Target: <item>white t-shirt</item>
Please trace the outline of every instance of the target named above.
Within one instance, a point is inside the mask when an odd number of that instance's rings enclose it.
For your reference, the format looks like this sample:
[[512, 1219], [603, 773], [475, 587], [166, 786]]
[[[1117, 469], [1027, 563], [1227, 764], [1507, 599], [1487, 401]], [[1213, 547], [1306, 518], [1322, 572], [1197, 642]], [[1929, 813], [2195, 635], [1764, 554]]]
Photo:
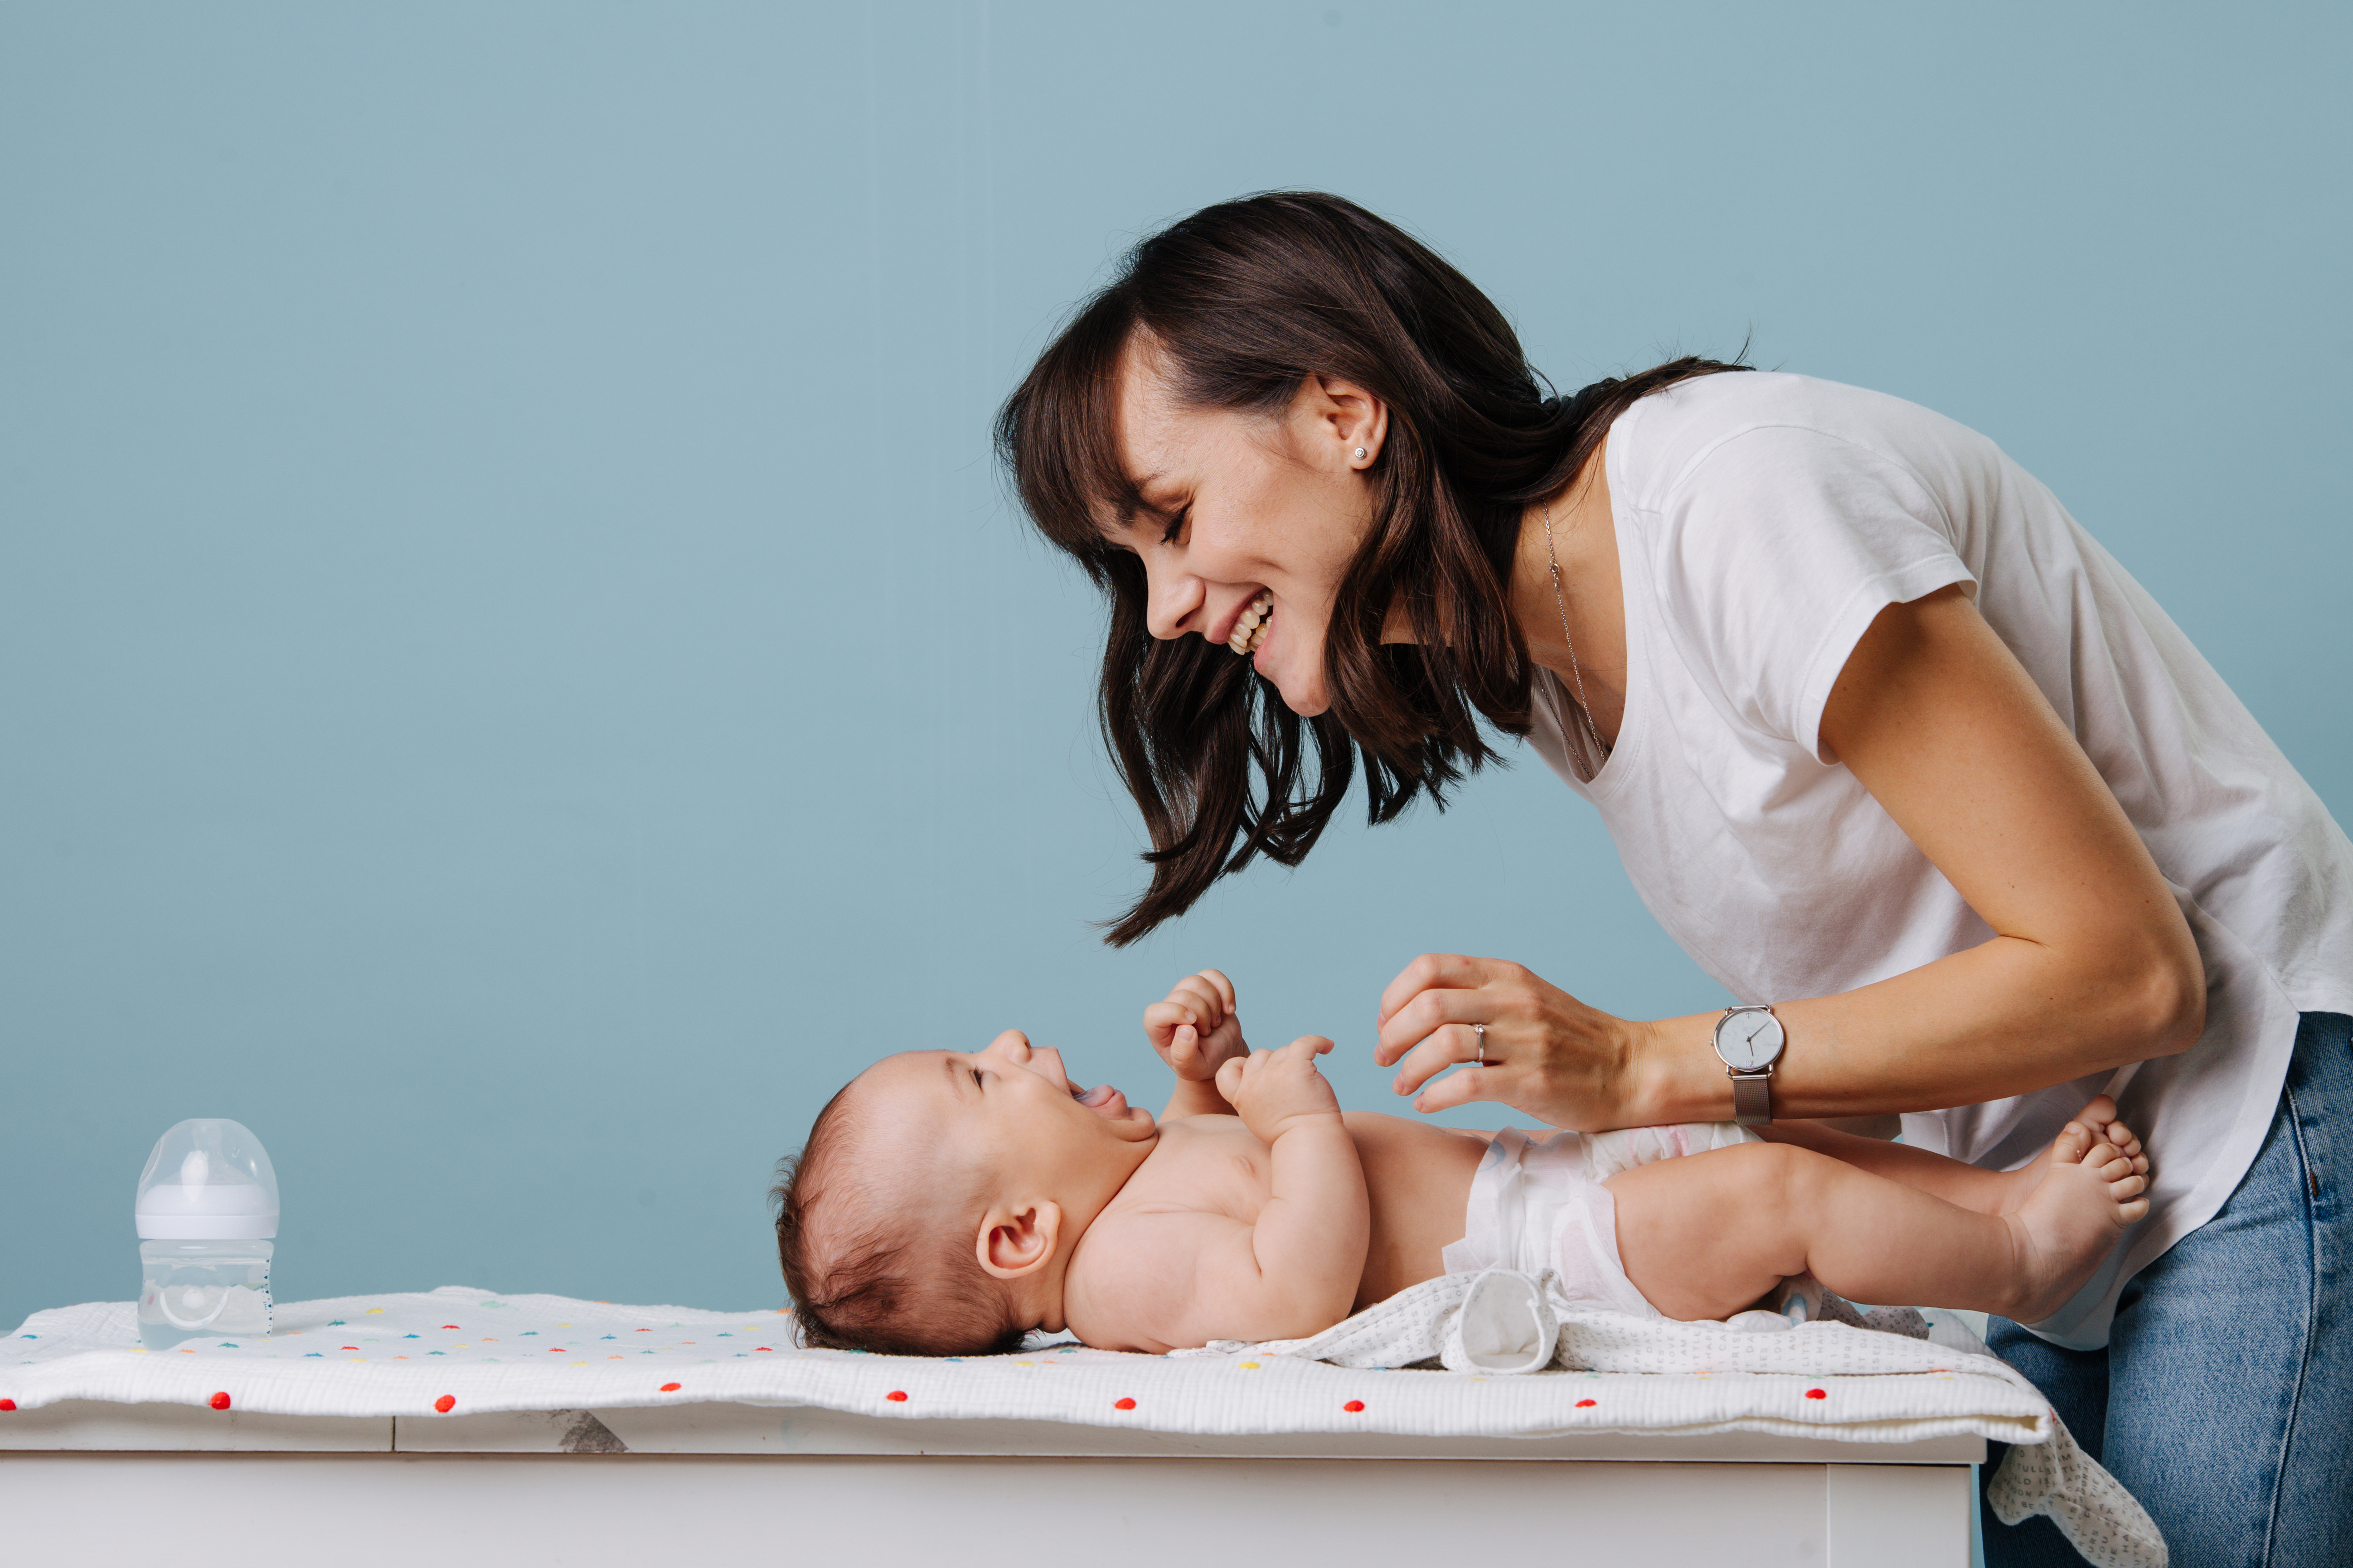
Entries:
[[2121, 1284], [2220, 1208], [2252, 1163], [2273, 1119], [2301, 1011], [2353, 1012], [2353, 844], [2238, 700], [2157, 605], [2035, 480], [1980, 434], [1900, 399], [1800, 376], [1747, 372], [1704, 376], [1635, 403], [1612, 426], [1606, 460], [1623, 578], [1628, 660], [1625, 715], [1614, 751], [1588, 783], [1569, 752], [1590, 764], [1559, 681], [1539, 671], [1531, 743], [1571, 786], [1596, 805], [1645, 904], [1701, 966], [1742, 1001], [1780, 1002], [1852, 990], [1983, 942], [1993, 933], [1845, 767], [1820, 761], [1819, 728], [1832, 682], [1878, 611], [1955, 583], [1973, 584], [1978, 608], [2025, 666], [2113, 789], [2180, 900], [2208, 967], [2207, 1030], [2189, 1052], [2002, 1101], [1905, 1117], [1905, 1141], [1982, 1165], [2010, 1169], [2031, 1158], [2093, 1095], [2110, 1089], [2153, 1154], [2152, 1210], [2087, 1288], [2037, 1331], [2076, 1349], [2105, 1344]]

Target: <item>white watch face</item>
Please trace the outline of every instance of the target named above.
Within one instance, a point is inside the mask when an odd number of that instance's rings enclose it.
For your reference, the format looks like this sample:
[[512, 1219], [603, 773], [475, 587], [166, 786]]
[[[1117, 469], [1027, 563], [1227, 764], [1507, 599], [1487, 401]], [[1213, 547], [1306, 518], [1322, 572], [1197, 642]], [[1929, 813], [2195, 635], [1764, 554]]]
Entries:
[[1767, 1011], [1737, 1012], [1721, 1022], [1715, 1036], [1717, 1053], [1729, 1068], [1747, 1072], [1760, 1069], [1774, 1062], [1784, 1048], [1786, 1036], [1780, 1022]]

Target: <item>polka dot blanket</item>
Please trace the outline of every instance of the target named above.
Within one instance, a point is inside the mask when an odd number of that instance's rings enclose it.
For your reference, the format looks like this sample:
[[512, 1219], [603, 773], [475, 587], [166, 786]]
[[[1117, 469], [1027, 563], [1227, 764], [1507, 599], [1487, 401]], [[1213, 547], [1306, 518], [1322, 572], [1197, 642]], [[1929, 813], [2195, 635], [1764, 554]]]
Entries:
[[[1006, 1356], [931, 1360], [797, 1348], [788, 1310], [729, 1312], [617, 1304], [463, 1288], [280, 1304], [269, 1335], [191, 1340], [165, 1351], [141, 1347], [132, 1303], [92, 1303], [35, 1313], [0, 1349], [0, 1416], [68, 1399], [182, 1405], [290, 1415], [406, 1417], [710, 1402], [813, 1406], [911, 1419], [1014, 1418], [1230, 1436], [1339, 1431], [1448, 1436], [1542, 1436], [1580, 1432], [1704, 1433], [1754, 1431], [1873, 1445], [1970, 1432], [2013, 1446], [2005, 1512], [2049, 1512], [2094, 1563], [2116, 1568], [2159, 1568], [2164, 1547], [2132, 1498], [2078, 1450], [2032, 1385], [1994, 1357], [1827, 1321], [1774, 1334], [1567, 1310], [1556, 1314], [1557, 1352], [1537, 1371], [1406, 1370], [1408, 1361], [1440, 1358], [1472, 1277], [1455, 1276], [1382, 1303], [1369, 1339], [1361, 1314], [1342, 1326], [1356, 1353], [1314, 1341], [1155, 1357], [1049, 1343]], [[1366, 1363], [1367, 1346], [1395, 1360]]]

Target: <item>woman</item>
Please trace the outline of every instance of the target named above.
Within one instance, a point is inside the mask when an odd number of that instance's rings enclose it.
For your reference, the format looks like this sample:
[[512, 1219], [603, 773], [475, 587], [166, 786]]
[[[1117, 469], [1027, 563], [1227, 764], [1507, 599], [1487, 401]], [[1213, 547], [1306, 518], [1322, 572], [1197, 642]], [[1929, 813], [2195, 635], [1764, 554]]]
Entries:
[[[999, 416], [998, 443], [1032, 518], [1111, 597], [1100, 719], [1153, 837], [1151, 885], [1110, 936], [1133, 942], [1260, 854], [1292, 866], [1310, 850], [1362, 766], [1375, 823], [1495, 756], [1482, 724], [1525, 739], [1602, 816], [1647, 906], [1746, 1008], [1653, 1021], [1609, 1017], [1514, 963], [1425, 954], [1384, 993], [1377, 1056], [1422, 1110], [1495, 1100], [1562, 1127], [1903, 1113], [1906, 1139], [1991, 1167], [2019, 1163], [2095, 1092], [2115, 1091], [2157, 1159], [2151, 1212], [2081, 1296], [2032, 1328], [1996, 1321], [1991, 1338], [2160, 1521], [2180, 1563], [2318, 1563], [2353, 1533], [2353, 1336], [2345, 1333], [2344, 1173], [2353, 1085], [2353, 844], [2166, 616], [2036, 482], [1980, 436], [1892, 397], [1692, 359], [1547, 399], [1503, 315], [1457, 271], [1395, 226], [1335, 196], [1277, 193], [1208, 208], [1145, 240], [1049, 348]], [[1990, 1562], [2075, 1561], [2047, 1522], [2010, 1531], [1988, 1519]]]

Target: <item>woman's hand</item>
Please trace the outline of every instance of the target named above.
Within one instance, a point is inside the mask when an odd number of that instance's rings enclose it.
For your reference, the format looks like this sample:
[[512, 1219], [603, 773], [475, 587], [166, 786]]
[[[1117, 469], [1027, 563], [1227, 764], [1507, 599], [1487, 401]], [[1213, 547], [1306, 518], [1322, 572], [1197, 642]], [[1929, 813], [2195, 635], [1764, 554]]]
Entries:
[[[1415, 1109], [1427, 1112], [1482, 1100], [1506, 1103], [1553, 1126], [1594, 1131], [1625, 1125], [1639, 1097], [1635, 1081], [1643, 1026], [1593, 1009], [1515, 963], [1457, 955], [1423, 954], [1408, 966], [1383, 993], [1375, 1057], [1381, 1066], [1399, 1065], [1393, 1087], [1399, 1095], [1419, 1091]], [[1484, 1065], [1478, 1065], [1480, 1039], [1476, 1025], [1484, 1025]], [[1459, 1064], [1472, 1064], [1433, 1083], [1439, 1074]]]

